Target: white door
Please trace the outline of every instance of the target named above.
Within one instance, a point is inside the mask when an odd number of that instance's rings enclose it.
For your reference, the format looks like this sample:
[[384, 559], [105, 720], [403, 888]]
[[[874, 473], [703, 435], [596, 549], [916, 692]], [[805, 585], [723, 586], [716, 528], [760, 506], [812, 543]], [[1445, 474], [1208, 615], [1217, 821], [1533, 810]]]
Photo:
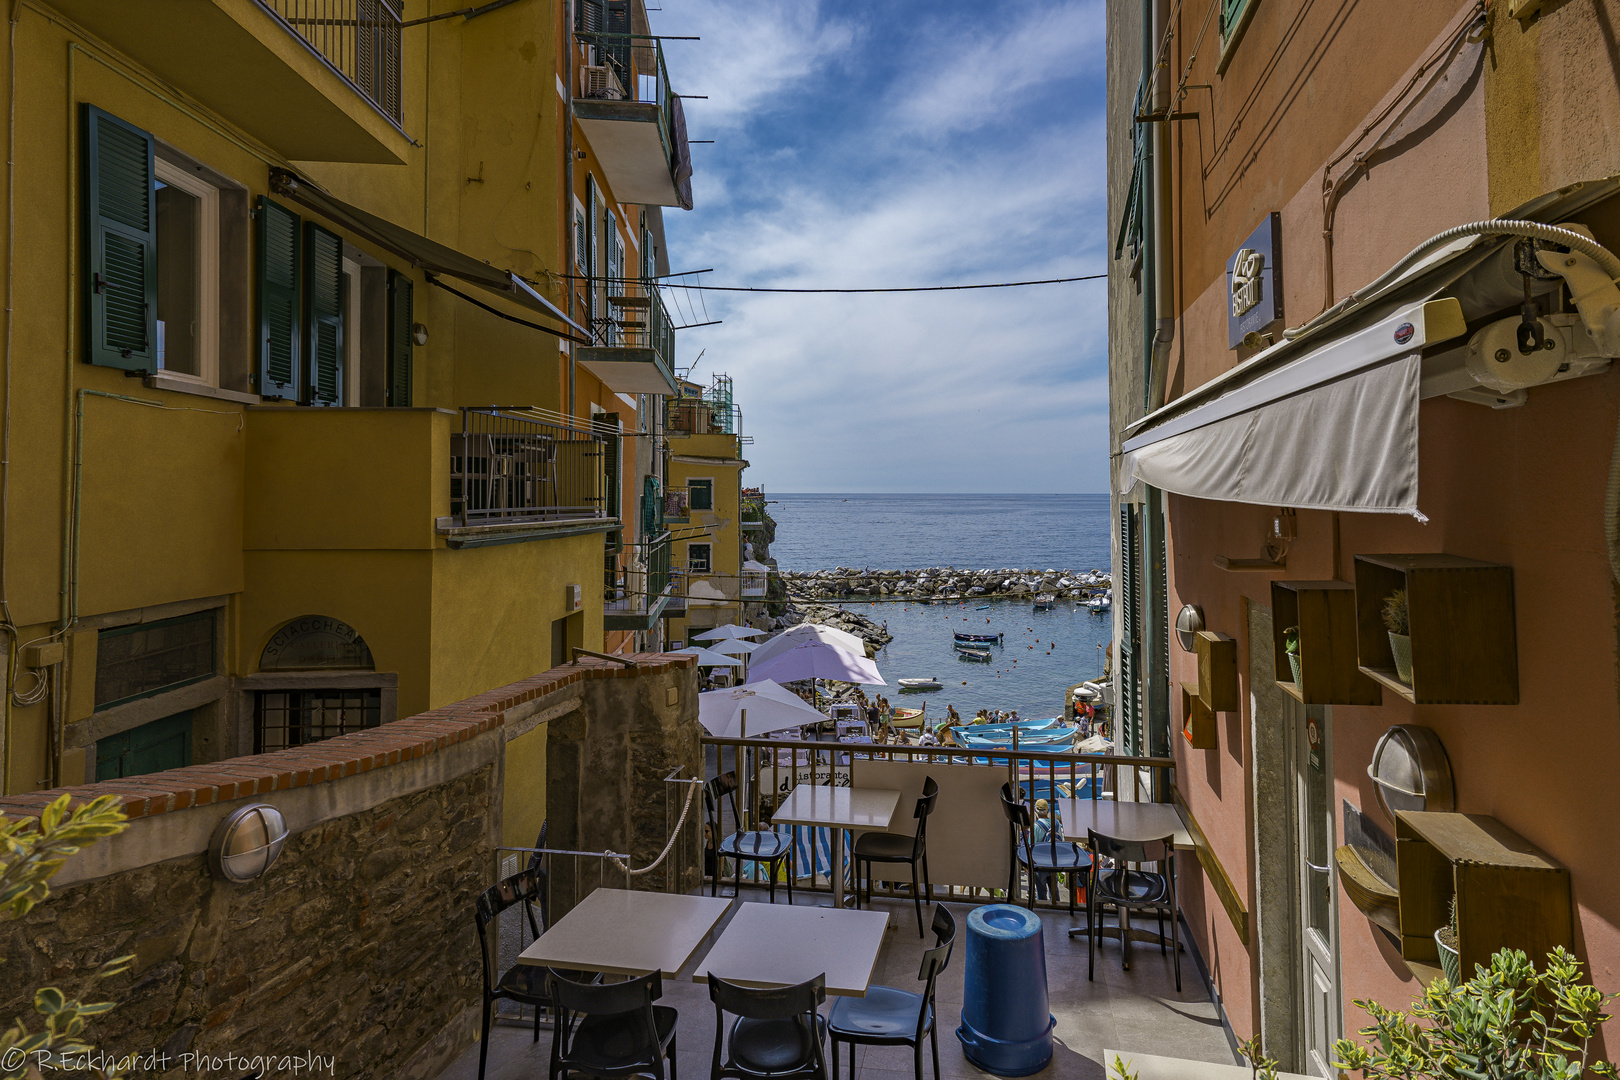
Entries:
[[1289, 698], [1290, 716], [1294, 730], [1297, 819], [1301, 913], [1301, 963], [1302, 1071], [1329, 1079], [1338, 1075], [1331, 1065], [1333, 1044], [1340, 1035], [1340, 1020], [1334, 843], [1333, 789], [1330, 754], [1330, 709], [1306, 707]]

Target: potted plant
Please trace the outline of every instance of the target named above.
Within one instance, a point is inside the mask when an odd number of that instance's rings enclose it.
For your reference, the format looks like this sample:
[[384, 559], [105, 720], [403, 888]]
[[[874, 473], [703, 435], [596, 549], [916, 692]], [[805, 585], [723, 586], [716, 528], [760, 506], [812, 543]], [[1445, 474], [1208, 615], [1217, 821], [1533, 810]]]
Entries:
[[1412, 685], [1412, 671], [1410, 633], [1407, 593], [1404, 588], [1393, 591], [1383, 602], [1382, 615], [1388, 634], [1397, 675], [1400, 681], [1408, 685]]
[[1479, 1080], [1484, 1077], [1511, 1077], [1515, 1080], [1581, 1080], [1618, 1075], [1614, 1064], [1591, 1058], [1592, 1041], [1608, 1017], [1602, 1007], [1616, 995], [1604, 995], [1582, 979], [1579, 960], [1561, 946], [1549, 954], [1544, 972], [1539, 972], [1521, 950], [1503, 950], [1493, 955], [1490, 967], [1478, 966], [1472, 978], [1460, 984], [1435, 979], [1409, 1012], [1389, 1009], [1373, 1001], [1359, 1000], [1354, 1003], [1374, 1019], [1360, 1034], [1370, 1042], [1363, 1046], [1342, 1038], [1334, 1044], [1335, 1068], [1359, 1073], [1367, 1080]]
[[1294, 683], [1302, 689], [1299, 630], [1298, 625], [1284, 629], [1284, 643]]
[[1442, 969], [1447, 979], [1454, 984], [1461, 982], [1461, 973], [1458, 928], [1457, 902], [1454, 894], [1449, 905], [1449, 919], [1447, 924], [1437, 929], [1434, 934]]

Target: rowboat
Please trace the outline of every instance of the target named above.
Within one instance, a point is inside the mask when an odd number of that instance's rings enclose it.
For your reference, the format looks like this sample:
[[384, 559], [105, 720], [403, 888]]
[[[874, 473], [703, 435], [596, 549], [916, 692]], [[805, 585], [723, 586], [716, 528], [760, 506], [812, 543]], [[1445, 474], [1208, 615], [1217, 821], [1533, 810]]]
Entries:
[[991, 652], [986, 649], [971, 648], [958, 645], [958, 659], [964, 660], [987, 663], [993, 659]]
[[1053, 594], [1041, 594], [1035, 598], [1033, 606], [1034, 610], [1039, 611], [1051, 610], [1055, 608], [1056, 598]]
[[976, 606], [975, 610], [978, 611], [989, 610], [992, 605], [986, 604], [984, 605]]
[[901, 692], [935, 690], [941, 689], [942, 685], [937, 678], [929, 677], [927, 678], [903, 678], [898, 680], [899, 687]]
[[890, 719], [891, 726], [905, 728], [921, 728], [923, 724], [923, 709], [897, 708], [892, 711]]
[[958, 642], [991, 643], [999, 643], [1004, 639], [1002, 634], [989, 635], [979, 634], [966, 634], [956, 631], [953, 635], [954, 640]]
[[1100, 612], [1109, 610], [1111, 606], [1111, 598], [1109, 593], [1106, 592], [1094, 595], [1085, 601], [1085, 607], [1094, 612]]

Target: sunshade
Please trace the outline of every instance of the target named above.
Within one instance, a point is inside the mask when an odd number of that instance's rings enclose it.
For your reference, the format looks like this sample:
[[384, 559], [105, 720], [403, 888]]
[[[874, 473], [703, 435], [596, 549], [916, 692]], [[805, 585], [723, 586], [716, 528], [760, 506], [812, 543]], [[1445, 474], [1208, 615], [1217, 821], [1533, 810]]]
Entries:
[[[729, 738], [751, 737], [774, 731], [825, 721], [827, 717], [794, 694], [773, 681], [766, 680], [744, 686], [699, 693], [699, 720], [703, 727], [716, 737]], [[745, 731], [742, 713], [747, 712]]]
[[691, 635], [692, 640], [712, 641], [741, 639], [761, 636], [766, 632], [747, 627], [734, 624], [726, 624], [699, 634]]
[[716, 643], [713, 647], [713, 651], [724, 653], [730, 655], [749, 655], [762, 646], [758, 643], [737, 639], [733, 639]]
[[871, 685], [887, 685], [873, 661], [817, 639], [811, 638], [800, 642], [762, 662], [756, 652], [750, 662], [750, 684], [763, 680], [790, 682], [809, 679], [822, 679]]
[[834, 646], [862, 658], [866, 657], [865, 644], [859, 637], [842, 630], [820, 624], [803, 623], [795, 626], [762, 644], [751, 657], [753, 663], [763, 662], [783, 653], [806, 640], [817, 641]]
[[743, 661], [735, 657], [704, 648], [691, 647], [672, 651], [674, 655], [690, 655], [698, 657], [698, 666], [728, 666], [739, 667], [743, 666]]

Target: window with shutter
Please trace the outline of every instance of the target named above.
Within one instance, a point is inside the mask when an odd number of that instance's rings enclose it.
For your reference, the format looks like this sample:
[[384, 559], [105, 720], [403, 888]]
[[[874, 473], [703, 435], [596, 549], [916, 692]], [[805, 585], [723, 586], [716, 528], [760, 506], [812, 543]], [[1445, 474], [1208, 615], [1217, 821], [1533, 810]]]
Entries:
[[82, 107], [85, 309], [87, 316], [85, 361], [130, 370], [157, 371], [156, 320], [156, 215], [153, 136], [91, 105]]
[[412, 404], [413, 317], [412, 304], [413, 284], [410, 278], [395, 271], [390, 271], [388, 297], [389, 304], [387, 341], [388, 373], [387, 393], [389, 406], [408, 407]]
[[1121, 579], [1116, 590], [1115, 600], [1120, 617], [1121, 636], [1118, 660], [1117, 694], [1118, 740], [1123, 752], [1129, 756], [1140, 753], [1140, 655], [1138, 641], [1138, 610], [1139, 548], [1135, 507], [1122, 504], [1120, 512]]
[[600, 216], [594, 178], [588, 175], [586, 179], [586, 195], [585, 200], [587, 229], [586, 244], [587, 306], [588, 326], [594, 331], [600, 311], [597, 299], [597, 265], [600, 249], [599, 238]]
[[305, 320], [309, 377], [304, 400], [313, 405], [338, 406], [343, 402], [343, 272], [342, 241], [337, 235], [313, 223], [305, 225]]
[[257, 200], [259, 323], [257, 372], [258, 391], [262, 396], [296, 399], [300, 397], [301, 354], [300, 253], [300, 217], [290, 210], [262, 196]]

